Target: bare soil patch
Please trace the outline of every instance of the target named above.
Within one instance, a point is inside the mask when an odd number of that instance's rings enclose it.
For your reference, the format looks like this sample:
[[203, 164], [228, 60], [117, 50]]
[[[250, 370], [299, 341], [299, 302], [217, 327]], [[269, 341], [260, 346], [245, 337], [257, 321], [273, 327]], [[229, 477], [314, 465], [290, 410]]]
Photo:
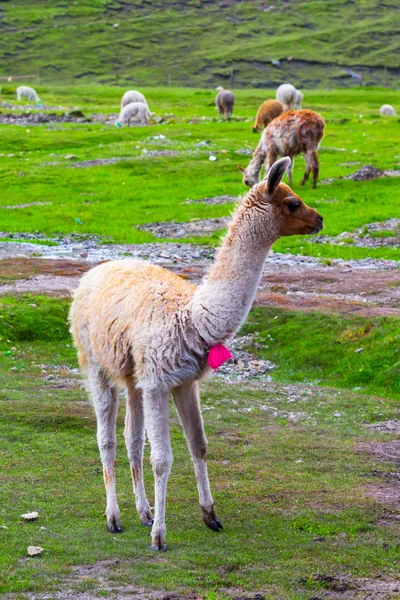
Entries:
[[372, 473], [377, 479], [377, 483], [373, 485], [369, 485], [365, 490], [365, 494], [382, 504], [387, 505], [390, 509], [398, 512], [398, 514], [394, 513], [388, 513], [386, 520], [389, 522], [397, 521], [400, 516], [400, 438], [388, 441], [380, 442], [367, 442], [361, 443], [356, 447], [360, 451], [365, 452], [373, 456], [378, 460], [385, 463], [393, 463], [396, 470], [391, 471], [383, 470], [376, 470]]

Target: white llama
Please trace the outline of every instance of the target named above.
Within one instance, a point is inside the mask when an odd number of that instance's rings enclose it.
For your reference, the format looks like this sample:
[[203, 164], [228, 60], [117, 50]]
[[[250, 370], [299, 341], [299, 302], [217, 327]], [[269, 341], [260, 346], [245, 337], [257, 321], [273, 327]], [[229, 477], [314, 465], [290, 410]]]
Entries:
[[[215, 513], [207, 472], [206, 455], [206, 440], [200, 408], [198, 380], [224, 360], [228, 351], [223, 345], [231, 340], [249, 313], [262, 273], [265, 259], [272, 244], [281, 236], [316, 233], [322, 229], [322, 218], [314, 209], [310, 208], [281, 180], [290, 162], [286, 156], [274, 164], [265, 178], [248, 192], [237, 209], [215, 261], [201, 285], [197, 287], [169, 271], [142, 261], [129, 259], [104, 263], [95, 267], [83, 277], [75, 294], [70, 312], [71, 330], [78, 351], [80, 366], [86, 372], [97, 419], [97, 436], [103, 467], [107, 500], [106, 513], [108, 529], [112, 532], [121, 532], [120, 516], [115, 487], [116, 420], [119, 386], [127, 389], [127, 405], [124, 435], [130, 463], [137, 510], [142, 524], [152, 526], [152, 550], [166, 550], [165, 504], [167, 483], [172, 463], [168, 417], [170, 392], [182, 423], [193, 462], [204, 523], [216, 532], [223, 527]], [[144, 488], [142, 466], [145, 430], [150, 443], [155, 485], [154, 521]]]

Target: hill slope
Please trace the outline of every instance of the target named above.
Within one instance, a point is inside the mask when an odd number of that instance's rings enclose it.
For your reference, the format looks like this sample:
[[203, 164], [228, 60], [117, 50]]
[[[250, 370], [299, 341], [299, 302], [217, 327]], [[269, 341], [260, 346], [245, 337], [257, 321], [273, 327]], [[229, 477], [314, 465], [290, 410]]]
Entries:
[[371, 0], [292, 0], [248, 1], [226, 0], [219, 2], [204, 0], [77, 0], [73, 2], [65, 0], [8, 0], [1, 3], [0, 32], [0, 75], [18, 75], [34, 73], [39, 69], [41, 80], [68, 83], [81, 79], [111, 83], [146, 85], [165, 85], [169, 81], [176, 85], [212, 86], [226, 83], [230, 85], [270, 87], [289, 79], [295, 84], [307, 87], [318, 85], [333, 87], [358, 84], [355, 73], [362, 75], [365, 84], [398, 84], [400, 80], [400, 66], [397, 58], [400, 50], [400, 6], [397, 0], [378, 2]]

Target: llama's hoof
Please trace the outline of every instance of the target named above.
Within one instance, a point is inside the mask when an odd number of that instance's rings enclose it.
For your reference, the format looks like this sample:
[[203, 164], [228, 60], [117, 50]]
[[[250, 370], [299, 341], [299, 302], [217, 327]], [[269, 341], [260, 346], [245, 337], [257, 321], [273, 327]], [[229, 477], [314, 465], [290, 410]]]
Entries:
[[203, 508], [202, 507], [203, 516], [203, 520], [206, 526], [211, 529], [215, 531], [218, 531], [223, 529], [222, 523], [220, 521], [216, 516], [213, 508], [209, 511], [208, 511]]
[[153, 551], [161, 551], [165, 552], [167, 549], [167, 547], [162, 538], [160, 534], [153, 537], [152, 542], [153, 542], [150, 548]]
[[123, 528], [121, 526], [119, 519], [115, 517], [111, 517], [111, 518], [107, 520], [107, 528], [109, 532], [114, 533], [121, 533], [123, 532]]
[[140, 520], [142, 525], [148, 527], [152, 527], [153, 525], [153, 518], [152, 514], [150, 510], [146, 511], [144, 511], [138, 516], [140, 516]]
[[150, 546], [150, 550], [155, 551], [159, 551], [166, 552], [167, 548], [168, 547], [164, 544], [159, 545], [161, 546], [157, 545], [152, 545]]

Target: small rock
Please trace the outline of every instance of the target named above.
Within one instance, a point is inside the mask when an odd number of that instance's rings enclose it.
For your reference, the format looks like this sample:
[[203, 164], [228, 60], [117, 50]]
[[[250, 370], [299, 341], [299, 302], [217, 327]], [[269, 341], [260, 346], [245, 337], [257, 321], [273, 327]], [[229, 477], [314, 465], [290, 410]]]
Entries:
[[210, 161], [215, 162], [217, 159], [217, 157], [213, 155], [210, 155], [209, 158]]
[[37, 511], [33, 511], [33, 512], [22, 514], [21, 517], [22, 518], [27, 521], [30, 521], [37, 520], [39, 514]]
[[66, 154], [64, 158], [68, 160], [77, 159], [77, 156], [72, 154]]
[[37, 556], [41, 554], [44, 550], [44, 548], [37, 546], [29, 546], [27, 550], [29, 556]]
[[362, 347], [357, 349], [353, 352], [358, 353], [360, 353], [365, 349]]

